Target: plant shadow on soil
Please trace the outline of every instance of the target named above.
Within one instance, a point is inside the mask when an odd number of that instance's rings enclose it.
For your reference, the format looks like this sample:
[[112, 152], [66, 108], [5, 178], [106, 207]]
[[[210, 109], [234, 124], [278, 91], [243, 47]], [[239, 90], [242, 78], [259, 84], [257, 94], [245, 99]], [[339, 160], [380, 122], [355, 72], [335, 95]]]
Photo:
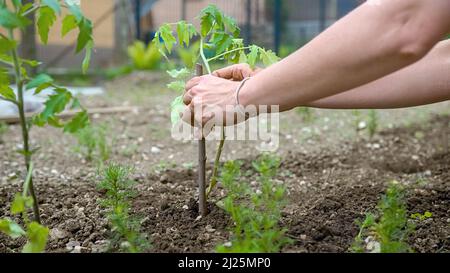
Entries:
[[[289, 153], [283, 160], [277, 180], [287, 185], [289, 204], [283, 212], [282, 225], [288, 227], [288, 236], [294, 239], [294, 243], [284, 248], [282, 252], [347, 252], [358, 230], [355, 220], [363, 218], [365, 213], [374, 209], [388, 182], [395, 179], [406, 185], [408, 213], [432, 212], [432, 218], [416, 223], [416, 230], [409, 238], [410, 244], [416, 252], [450, 252], [450, 173], [449, 130], [450, 116], [434, 116], [428, 123], [386, 130], [381, 132], [372, 140], [359, 139], [353, 142], [347, 142], [335, 150], [325, 149], [316, 153]], [[196, 171], [191, 169], [174, 168], [160, 173], [136, 177], [138, 194], [133, 203], [133, 212], [142, 217], [141, 226], [152, 242], [151, 252], [213, 252], [216, 245], [228, 241], [230, 236], [229, 230], [232, 222], [225, 212], [213, 204], [209, 204], [210, 214], [198, 220], [196, 212]], [[96, 201], [103, 194], [96, 189], [94, 180], [67, 184], [38, 180], [38, 189], [43, 221], [51, 230], [47, 251], [51, 252], [70, 251], [69, 242], [79, 243], [82, 252], [102, 252], [109, 233], [103, 210]], [[0, 188], [0, 215], [11, 217], [7, 206], [20, 186], [16, 184], [3, 184]], [[11, 240], [0, 234], [0, 252], [10, 252], [19, 251], [24, 242], [19, 240]], [[250, 171], [252, 158], [246, 158], [242, 167], [243, 179], [247, 182], [256, 180], [256, 174]], [[219, 186], [211, 198], [211, 203], [220, 200], [224, 190]]]

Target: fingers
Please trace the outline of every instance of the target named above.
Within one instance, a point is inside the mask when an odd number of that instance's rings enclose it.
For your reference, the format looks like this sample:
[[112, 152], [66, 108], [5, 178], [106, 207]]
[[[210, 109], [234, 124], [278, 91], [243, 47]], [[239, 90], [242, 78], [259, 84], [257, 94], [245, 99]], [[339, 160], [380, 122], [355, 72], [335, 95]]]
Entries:
[[195, 77], [193, 78], [187, 82], [185, 86], [185, 90], [188, 91], [194, 87], [195, 86], [199, 84], [201, 80], [201, 77]]
[[236, 81], [240, 81], [244, 79], [246, 77], [248, 77], [252, 75], [253, 71], [248, 64], [236, 64], [214, 71], [212, 74], [217, 77], [228, 79]]

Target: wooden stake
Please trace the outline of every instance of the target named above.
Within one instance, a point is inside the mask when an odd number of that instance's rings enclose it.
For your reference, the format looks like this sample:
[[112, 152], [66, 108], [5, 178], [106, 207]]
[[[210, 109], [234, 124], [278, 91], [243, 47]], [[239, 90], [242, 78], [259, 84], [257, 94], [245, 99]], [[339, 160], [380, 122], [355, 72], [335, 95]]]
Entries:
[[[199, 214], [203, 217], [207, 215], [208, 211], [207, 212], [206, 193], [206, 152], [205, 139], [203, 136], [198, 142], [198, 160], [199, 164], [198, 169], [198, 174], [199, 196]], [[196, 76], [200, 76], [203, 75], [203, 66], [200, 64], [196, 64]], [[201, 126], [199, 129], [202, 130]]]

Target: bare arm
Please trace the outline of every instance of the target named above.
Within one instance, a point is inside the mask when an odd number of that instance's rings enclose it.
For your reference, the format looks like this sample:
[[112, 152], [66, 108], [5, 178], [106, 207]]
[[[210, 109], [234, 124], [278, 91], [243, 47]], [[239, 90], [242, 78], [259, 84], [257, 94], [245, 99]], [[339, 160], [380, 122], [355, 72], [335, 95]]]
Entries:
[[367, 2], [335, 24], [304, 47], [280, 62], [259, 73], [244, 86], [241, 93], [241, 102], [245, 105], [253, 104], [258, 105], [280, 105], [280, 110], [286, 110], [322, 98], [346, 91], [380, 78], [419, 60], [445, 35], [450, 28], [450, 1], [444, 0], [423, 1], [419, 0], [381, 0], [381, 5], [371, 5]]
[[[371, 82], [392, 73], [416, 62], [425, 56], [450, 30], [450, 0], [378, 0], [367, 2], [336, 23], [305, 46], [278, 63], [262, 71], [250, 79], [241, 90], [239, 100], [242, 105], [279, 105], [282, 111], [346, 91]], [[201, 104], [203, 108], [225, 109], [226, 105], [235, 105], [235, 91], [239, 83], [212, 76], [205, 76], [192, 79], [186, 86], [184, 101], [187, 105]], [[196, 120], [204, 122], [211, 116], [211, 112], [204, 111]], [[376, 6], [370, 3], [381, 3]]]
[[439, 43], [426, 57], [409, 66], [382, 78], [367, 84], [339, 94], [325, 98], [306, 104], [306, 106], [321, 108], [346, 109], [368, 109], [375, 108], [379, 109], [408, 107], [434, 103], [447, 100], [450, 100], [450, 39]]

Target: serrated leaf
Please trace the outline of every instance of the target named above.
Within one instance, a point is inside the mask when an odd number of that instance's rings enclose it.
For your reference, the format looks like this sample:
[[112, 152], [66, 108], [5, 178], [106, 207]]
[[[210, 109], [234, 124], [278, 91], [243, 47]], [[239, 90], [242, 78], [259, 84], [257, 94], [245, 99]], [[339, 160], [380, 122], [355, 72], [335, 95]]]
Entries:
[[183, 92], [185, 89], [185, 82], [183, 81], [175, 81], [173, 82], [172, 82], [168, 84], [167, 85], [168, 88], [174, 91], [181, 92]]
[[60, 14], [61, 12], [61, 8], [58, 0], [42, 0], [42, 4], [46, 5], [52, 9], [55, 13]]
[[73, 133], [75, 133], [89, 125], [89, 118], [88, 114], [86, 110], [83, 110], [75, 115], [64, 127], [64, 132]]
[[191, 75], [191, 71], [190, 70], [186, 68], [181, 68], [183, 69], [175, 69], [167, 71], [166, 71], [171, 77], [176, 79], [179, 78], [184, 78]]
[[46, 6], [39, 8], [38, 13], [37, 26], [40, 38], [42, 42], [42, 43], [47, 44], [48, 42], [48, 34], [52, 25], [54, 24], [57, 18], [56, 19], [56, 14], [54, 10], [49, 7]]
[[27, 18], [9, 11], [6, 7], [0, 7], [0, 26], [2, 26], [9, 29], [18, 28], [22, 28], [26, 26], [32, 22]]
[[178, 96], [172, 101], [171, 106], [171, 120], [172, 126], [176, 125], [179, 121], [181, 119], [180, 117], [180, 113], [184, 112], [185, 106], [183, 102], [183, 96]]
[[16, 96], [13, 90], [10, 86], [6, 85], [0, 85], [0, 96], [8, 100], [11, 100], [16, 101]]
[[71, 93], [67, 91], [68, 90], [61, 88], [55, 89], [56, 93], [48, 97], [48, 100], [44, 103], [45, 107], [43, 111], [40, 115], [43, 121], [48, 121], [48, 119], [58, 113], [62, 112], [70, 101], [72, 97]]
[[212, 26], [213, 26], [214, 20], [212, 17], [208, 16], [205, 16], [201, 18], [201, 24], [200, 22], [201, 28], [201, 35], [204, 37], [206, 37], [211, 30]]
[[8, 218], [3, 218], [5, 219], [0, 219], [0, 231], [4, 233], [8, 236], [9, 236], [13, 239], [19, 238], [20, 237], [24, 235], [26, 235], [26, 233], [22, 228], [22, 227], [10, 219]]
[[267, 67], [279, 61], [280, 59], [273, 51], [269, 50], [265, 51], [267, 50], [260, 48], [260, 58], [265, 66]]
[[83, 59], [82, 66], [82, 73], [85, 74], [86, 74], [89, 68], [90, 63], [91, 59], [93, 45], [93, 41], [91, 39], [86, 46], [85, 51], [85, 58]]
[[250, 47], [250, 51], [247, 57], [248, 64], [249, 64], [251, 68], [253, 68], [255, 67], [258, 56], [259, 49], [258, 46], [254, 45], [253, 45], [251, 46]]
[[88, 43], [92, 41], [92, 31], [93, 27], [91, 21], [85, 18], [83, 18], [79, 23], [78, 25], [79, 29], [79, 33], [77, 39], [76, 53], [78, 53], [85, 48], [88, 44]]
[[62, 22], [61, 36], [63, 37], [68, 33], [73, 30], [77, 28], [78, 26], [76, 17], [73, 15], [70, 14], [66, 16], [65, 17]]
[[39, 253], [44, 252], [47, 241], [49, 232], [48, 228], [41, 225], [36, 222], [31, 222], [28, 226], [26, 236], [27, 234], [28, 241], [24, 247], [22, 251], [24, 253]]
[[[39, 87], [44, 84], [50, 84], [54, 81], [52, 77], [46, 74], [40, 74], [33, 79], [26, 85], [26, 90]], [[41, 91], [37, 92], [38, 93]]]

